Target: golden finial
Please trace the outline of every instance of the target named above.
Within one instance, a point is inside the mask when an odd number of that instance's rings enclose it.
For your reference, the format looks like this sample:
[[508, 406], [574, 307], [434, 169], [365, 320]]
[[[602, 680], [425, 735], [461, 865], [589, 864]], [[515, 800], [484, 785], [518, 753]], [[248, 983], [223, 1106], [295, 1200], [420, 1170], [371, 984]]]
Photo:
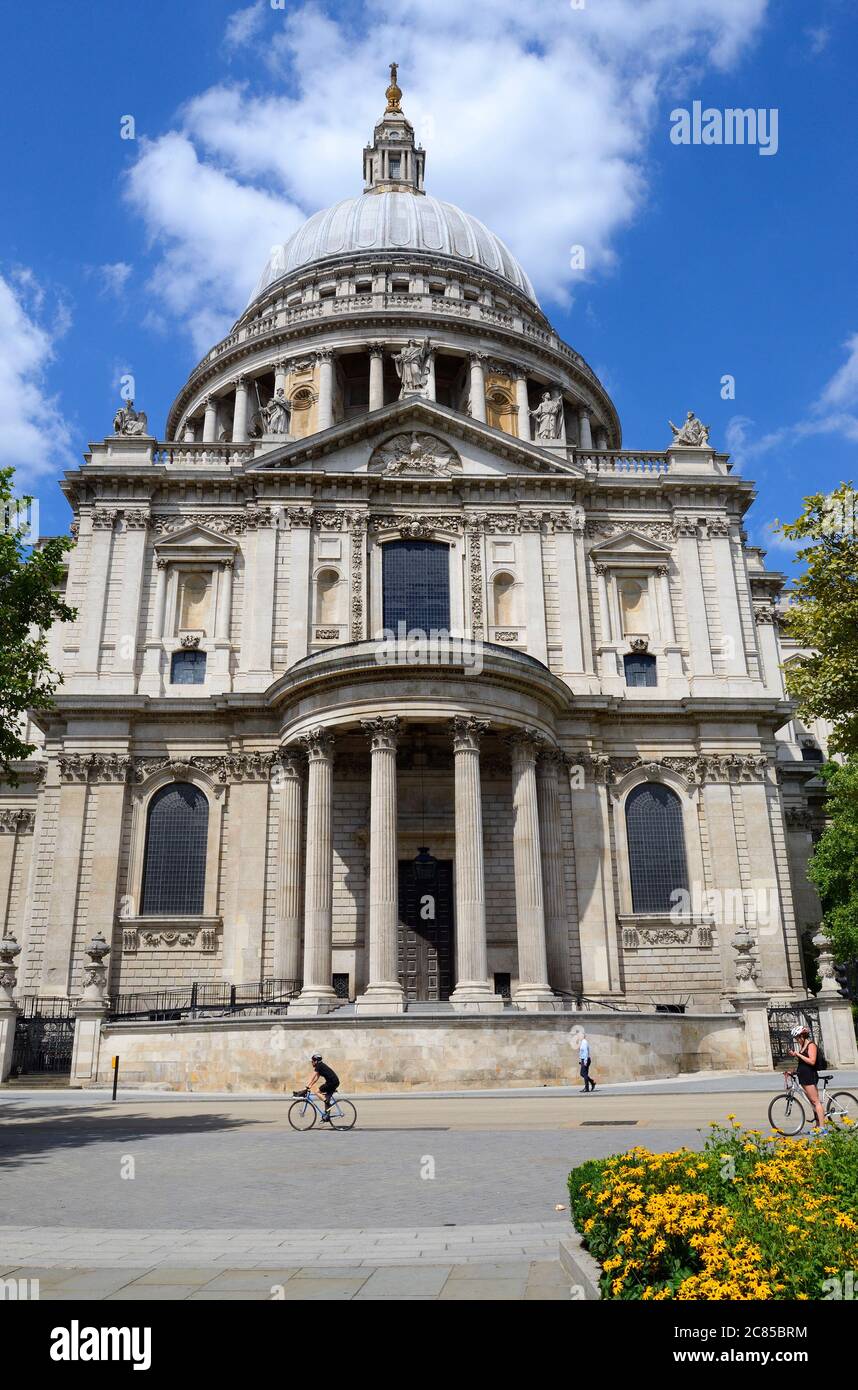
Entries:
[[402, 96], [402, 92], [397, 83], [397, 78], [398, 64], [390, 63], [390, 84], [386, 90], [387, 105], [385, 114], [392, 113], [400, 113], [401, 109], [400, 104]]

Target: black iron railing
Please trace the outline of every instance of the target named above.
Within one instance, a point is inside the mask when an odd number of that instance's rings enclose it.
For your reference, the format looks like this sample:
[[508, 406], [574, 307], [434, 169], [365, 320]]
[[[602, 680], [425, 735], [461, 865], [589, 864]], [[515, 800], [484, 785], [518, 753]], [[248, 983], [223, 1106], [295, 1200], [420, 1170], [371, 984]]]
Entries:
[[171, 1021], [186, 1017], [219, 1016], [266, 1012], [285, 1009], [300, 991], [300, 982], [295, 980], [266, 979], [254, 984], [238, 985], [218, 982], [196, 981], [182, 988], [121, 994], [113, 999], [108, 1014], [108, 1021], [140, 1020], [145, 1021]]
[[805, 1025], [810, 1029], [812, 1038], [816, 1042], [821, 1042], [821, 1035], [818, 1003], [801, 1001], [791, 1005], [772, 1005], [767, 1009], [769, 1032], [774, 1066], [784, 1063], [794, 1064], [795, 1060], [789, 1054], [796, 1047], [792, 1035], [793, 1026]]
[[72, 1003], [66, 997], [58, 998], [27, 995], [18, 1000], [19, 1013], [17, 1017], [10, 1074], [13, 1077], [35, 1073], [65, 1074], [70, 1072], [74, 1038], [74, 1020]]

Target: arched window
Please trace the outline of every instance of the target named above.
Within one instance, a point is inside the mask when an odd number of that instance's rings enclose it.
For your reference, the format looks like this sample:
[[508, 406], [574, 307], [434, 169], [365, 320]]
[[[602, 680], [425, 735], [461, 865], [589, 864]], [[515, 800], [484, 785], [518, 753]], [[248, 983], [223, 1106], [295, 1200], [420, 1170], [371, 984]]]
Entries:
[[318, 574], [316, 583], [317, 595], [317, 622], [321, 624], [340, 623], [340, 577], [336, 570], [330, 569], [324, 569]]
[[156, 792], [149, 805], [145, 846], [141, 911], [143, 915], [196, 915], [203, 913], [209, 807], [206, 796], [194, 784], [173, 783]]
[[684, 839], [682, 807], [678, 797], [672, 790], [660, 783], [644, 783], [630, 792], [626, 804], [626, 822], [633, 911], [641, 913], [669, 913], [676, 903], [670, 896], [678, 889], [689, 889]]
[[493, 582], [494, 612], [494, 626], [511, 626], [515, 624], [515, 581], [512, 575], [508, 573], [500, 573], [495, 576]]
[[634, 687], [655, 687], [657, 683], [657, 661], [655, 656], [649, 653], [634, 653], [623, 656], [626, 685]]
[[416, 631], [428, 634], [434, 631], [450, 631], [449, 548], [446, 544], [425, 540], [407, 539], [388, 542], [382, 547], [383, 627], [398, 637], [401, 624], [405, 624], [405, 632]]

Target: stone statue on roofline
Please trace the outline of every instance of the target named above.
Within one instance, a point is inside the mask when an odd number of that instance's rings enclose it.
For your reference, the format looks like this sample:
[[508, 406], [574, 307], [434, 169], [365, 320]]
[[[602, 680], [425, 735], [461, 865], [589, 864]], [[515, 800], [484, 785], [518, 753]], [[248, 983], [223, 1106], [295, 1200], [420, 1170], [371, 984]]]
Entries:
[[545, 391], [539, 404], [535, 409], [528, 411], [536, 423], [536, 440], [554, 440], [559, 439], [562, 404], [560, 396], [552, 396], [549, 391]]
[[116, 412], [113, 423], [113, 431], [114, 435], [130, 437], [147, 435], [148, 431], [147, 416], [145, 412], [135, 411], [133, 398], [124, 402]]
[[411, 338], [399, 353], [393, 354], [393, 361], [401, 384], [400, 399], [409, 395], [424, 394], [429, 378], [429, 360], [432, 350], [427, 336], [420, 342]]
[[685, 421], [681, 427], [675, 426], [672, 421], [668, 421], [674, 437], [672, 443], [674, 445], [697, 447], [708, 447], [710, 426], [705, 425], [689, 410]]

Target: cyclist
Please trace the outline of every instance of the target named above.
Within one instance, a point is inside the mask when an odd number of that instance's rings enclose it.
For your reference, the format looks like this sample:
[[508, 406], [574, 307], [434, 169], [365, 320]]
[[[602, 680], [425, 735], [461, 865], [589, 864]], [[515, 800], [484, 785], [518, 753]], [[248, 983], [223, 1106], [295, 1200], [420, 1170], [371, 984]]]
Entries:
[[321, 1117], [322, 1122], [329, 1121], [330, 1117], [328, 1113], [332, 1098], [340, 1084], [339, 1078], [334, 1070], [323, 1061], [321, 1054], [312, 1054], [311, 1061], [315, 1071], [309, 1082], [307, 1089], [312, 1092], [319, 1082], [317, 1093], [324, 1101], [325, 1114]]
[[815, 1117], [814, 1127], [821, 1133], [825, 1127], [825, 1118], [818, 1092], [819, 1071], [818, 1066], [819, 1051], [816, 1043], [812, 1040], [809, 1027], [805, 1024], [792, 1027], [791, 1035], [796, 1047], [789, 1052], [797, 1059], [796, 1078], [810, 1101]]

